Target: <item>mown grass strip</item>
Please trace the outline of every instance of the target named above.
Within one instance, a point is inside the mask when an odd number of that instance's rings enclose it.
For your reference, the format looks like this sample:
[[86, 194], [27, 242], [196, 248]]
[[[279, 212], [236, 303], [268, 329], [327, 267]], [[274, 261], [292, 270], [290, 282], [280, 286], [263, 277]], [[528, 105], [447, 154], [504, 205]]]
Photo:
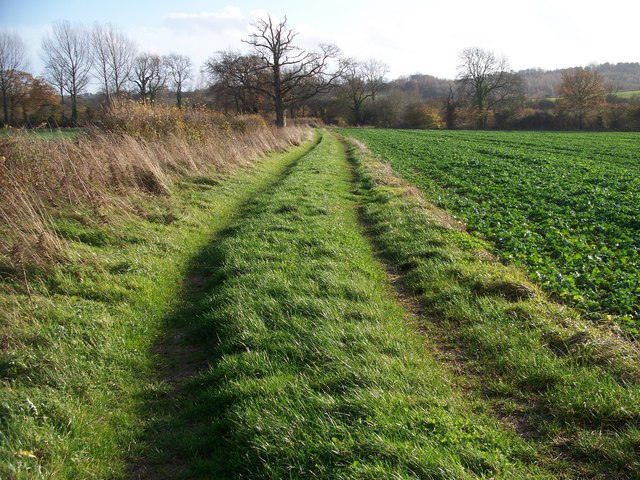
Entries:
[[486, 249], [487, 245], [462, 231], [460, 224], [445, 212], [426, 202], [411, 185], [395, 177], [390, 168], [365, 151], [354, 147], [351, 153], [364, 199], [361, 211], [369, 232], [387, 263], [397, 269], [409, 294], [415, 295], [424, 309], [421, 324], [430, 343], [464, 373], [458, 381], [508, 425], [535, 444], [537, 460], [560, 478], [638, 478], [640, 473], [640, 355], [636, 345], [581, 320], [575, 311], [551, 302], [516, 269], [498, 262]]
[[69, 245], [68, 263], [51, 266], [46, 272], [24, 284], [7, 277], [0, 280], [0, 479], [118, 478], [125, 475], [129, 458], [146, 449], [140, 444], [146, 424], [155, 421], [141, 406], [142, 399], [160, 395], [170, 389], [167, 380], [156, 375], [156, 366], [163, 361], [154, 344], [166, 334], [166, 318], [184, 304], [182, 292], [193, 259], [237, 214], [242, 205], [281, 177], [289, 165], [315, 145], [319, 138], [284, 154], [274, 154], [259, 161], [256, 166], [217, 178], [205, 176], [183, 178], [171, 196], [128, 198], [137, 204], [138, 215], [107, 224], [91, 212], [71, 207], [61, 210], [56, 221], [57, 231], [66, 238]]
[[448, 478], [504, 477], [531, 478], [541, 476], [533, 462], [533, 451], [525, 442], [486, 416], [473, 414], [472, 407], [451, 385], [447, 373], [426, 354], [423, 340], [389, 290], [384, 271], [361, 232], [357, 218], [350, 174], [341, 144], [331, 135], [325, 135], [319, 147], [299, 161], [283, 180], [247, 205], [243, 215], [209, 251], [205, 265], [212, 275], [197, 310], [180, 316], [189, 341], [210, 351], [210, 367], [197, 373], [182, 389], [180, 400], [149, 434], [157, 439], [157, 463], [167, 463], [165, 459], [188, 458], [190, 465], [173, 475], [179, 478]]

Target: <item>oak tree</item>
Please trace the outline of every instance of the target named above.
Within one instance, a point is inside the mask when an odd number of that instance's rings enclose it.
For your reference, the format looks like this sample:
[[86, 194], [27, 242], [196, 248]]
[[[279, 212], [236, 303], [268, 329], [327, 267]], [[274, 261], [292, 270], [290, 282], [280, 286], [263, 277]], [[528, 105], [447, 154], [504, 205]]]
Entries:
[[503, 57], [498, 57], [490, 51], [475, 47], [464, 49], [459, 55], [460, 63], [458, 67], [457, 79], [462, 97], [466, 99], [477, 112], [477, 127], [481, 129], [486, 128], [489, 113], [499, 105], [520, 93], [521, 83], [519, 77], [511, 71], [508, 60]]
[[165, 81], [165, 76], [163, 68], [163, 63], [161, 57], [157, 55], [149, 53], [143, 53], [134, 58], [133, 71], [133, 81], [137, 87], [139, 93], [140, 99], [143, 103], [154, 102], [159, 90], [164, 87]]
[[326, 93], [334, 86], [342, 73], [338, 65], [333, 65], [340, 52], [337, 46], [329, 44], [320, 44], [320, 52], [306, 51], [294, 44], [298, 33], [287, 26], [287, 18], [276, 23], [270, 15], [265, 19], [261, 19], [253, 24], [254, 31], [245, 42], [252, 48], [252, 54], [260, 61], [251, 70], [238, 76], [238, 80], [258, 80], [258, 82], [246, 84], [244, 86], [264, 95], [272, 100], [276, 116], [276, 126], [283, 128], [286, 124], [286, 109], [320, 93]]
[[233, 51], [220, 51], [206, 61], [203, 70], [208, 76], [211, 83], [211, 90], [215, 95], [218, 106], [226, 111], [232, 107], [236, 113], [256, 112], [261, 101], [261, 95], [256, 93], [255, 89], [249, 86], [267, 83], [269, 79], [259, 68], [261, 60], [254, 55], [246, 55]]
[[585, 68], [581, 67], [563, 71], [561, 83], [558, 89], [558, 106], [561, 111], [572, 117], [577, 118], [579, 128], [583, 130], [585, 121], [589, 115], [597, 111], [604, 104], [607, 92], [602, 75], [593, 69]]

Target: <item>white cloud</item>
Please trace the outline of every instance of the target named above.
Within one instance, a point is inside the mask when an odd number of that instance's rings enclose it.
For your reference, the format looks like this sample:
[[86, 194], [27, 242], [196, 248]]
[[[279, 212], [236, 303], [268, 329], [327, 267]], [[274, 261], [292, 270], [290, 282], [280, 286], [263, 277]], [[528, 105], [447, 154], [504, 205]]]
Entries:
[[[268, 17], [269, 13], [267, 10], [263, 9], [254, 9], [256, 10], [251, 10], [249, 13], [252, 23], [260, 19], [265, 19]], [[275, 22], [279, 20], [277, 16], [271, 15]]]
[[187, 13], [181, 12], [175, 12], [171, 13], [165, 17], [163, 24], [169, 28], [178, 32], [193, 35], [212, 29], [226, 29], [233, 26], [241, 25], [245, 23], [245, 17], [240, 9], [234, 6], [228, 6], [216, 12]]
[[159, 54], [166, 54], [172, 52], [188, 55], [191, 59], [195, 69], [199, 69], [207, 59], [218, 51], [233, 49], [243, 49], [240, 39], [245, 37], [251, 17], [247, 17], [240, 8], [230, 5], [216, 11], [196, 13], [180, 12], [173, 12], [164, 17], [160, 25], [133, 29], [127, 31], [137, 43], [141, 51], [147, 51]]
[[225, 50], [235, 50], [243, 48], [239, 40], [246, 35], [242, 23], [239, 27], [229, 26], [204, 30], [197, 33], [197, 42], [192, 35], [186, 35], [180, 31], [166, 26], [155, 28], [134, 29], [128, 32], [138, 45], [140, 51], [147, 51], [162, 55], [174, 52], [190, 56], [195, 69], [199, 69], [207, 59], [218, 51]]

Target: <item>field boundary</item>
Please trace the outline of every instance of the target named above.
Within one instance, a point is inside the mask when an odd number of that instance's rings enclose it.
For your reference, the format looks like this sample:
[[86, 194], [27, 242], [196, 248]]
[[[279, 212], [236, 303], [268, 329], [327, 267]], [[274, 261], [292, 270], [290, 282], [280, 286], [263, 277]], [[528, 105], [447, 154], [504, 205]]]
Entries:
[[[552, 302], [516, 268], [502, 264], [445, 212], [425, 201], [414, 186], [397, 176], [362, 144], [355, 142], [350, 145], [350, 160], [355, 168], [360, 192], [367, 200], [360, 210], [367, 235], [387, 270], [396, 291], [419, 317], [418, 330], [424, 335], [427, 346], [437, 359], [448, 365], [457, 385], [486, 412], [538, 449], [539, 461], [552, 471], [579, 476], [608, 475], [614, 472], [625, 472], [621, 478], [631, 478], [640, 467], [634, 455], [633, 439], [639, 433], [633, 423], [639, 418], [640, 348], [605, 328], [590, 324], [569, 308]], [[603, 453], [597, 435], [604, 435], [609, 451]]]

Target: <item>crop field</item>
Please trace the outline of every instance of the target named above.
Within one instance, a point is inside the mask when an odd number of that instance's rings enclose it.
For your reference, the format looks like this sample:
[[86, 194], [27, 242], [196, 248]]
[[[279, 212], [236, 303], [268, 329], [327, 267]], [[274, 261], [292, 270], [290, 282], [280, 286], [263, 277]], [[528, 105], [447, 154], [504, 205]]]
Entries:
[[489, 240], [502, 258], [524, 267], [535, 281], [598, 320], [617, 321], [622, 328], [633, 335], [639, 334], [640, 290], [640, 173], [639, 135], [614, 133], [539, 133], [400, 131], [382, 130], [346, 130], [347, 134], [364, 142], [377, 154], [387, 160], [397, 172], [418, 186], [430, 200], [452, 211], [479, 235]]

